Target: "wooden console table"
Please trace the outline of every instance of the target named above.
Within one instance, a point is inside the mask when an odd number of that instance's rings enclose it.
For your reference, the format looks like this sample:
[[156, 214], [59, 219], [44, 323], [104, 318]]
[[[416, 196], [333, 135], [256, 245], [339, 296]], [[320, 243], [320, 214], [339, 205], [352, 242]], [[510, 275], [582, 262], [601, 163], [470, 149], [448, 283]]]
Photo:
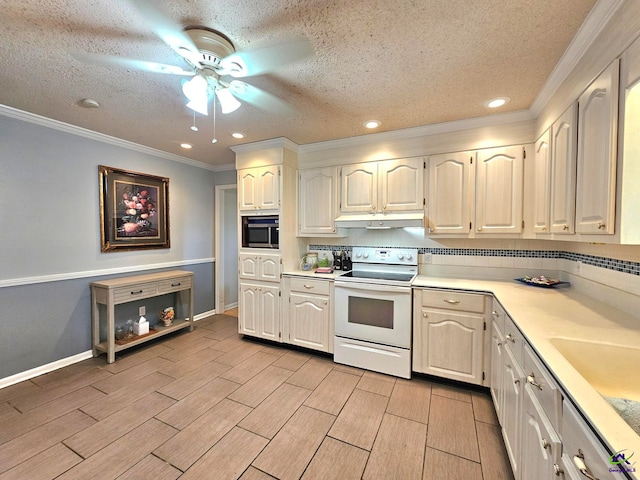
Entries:
[[[115, 360], [115, 353], [169, 333], [185, 328], [193, 329], [193, 273], [188, 271], [177, 270], [152, 274], [123, 277], [91, 283], [92, 309], [91, 313], [92, 321], [92, 349], [94, 358], [102, 352], [107, 353], [107, 362], [112, 364]], [[176, 317], [170, 326], [156, 325], [151, 334], [135, 337], [126, 343], [122, 344], [115, 344], [115, 306], [121, 304], [163, 295], [177, 292], [175, 309]], [[100, 328], [101, 320], [106, 322], [106, 338], [101, 336]], [[104, 305], [106, 309], [106, 318], [101, 319], [99, 305]]]

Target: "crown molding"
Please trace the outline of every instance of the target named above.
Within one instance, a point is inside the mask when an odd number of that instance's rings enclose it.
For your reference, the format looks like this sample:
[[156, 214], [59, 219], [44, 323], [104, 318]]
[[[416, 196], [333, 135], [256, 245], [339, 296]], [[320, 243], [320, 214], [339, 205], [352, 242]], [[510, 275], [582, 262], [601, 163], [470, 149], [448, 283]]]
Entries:
[[276, 138], [241, 144], [229, 147], [234, 153], [244, 153], [271, 148], [285, 148], [297, 153], [299, 149], [299, 145], [285, 137]]
[[613, 16], [619, 9], [625, 0], [598, 0], [581, 26], [539, 93], [529, 109], [535, 118], [539, 115], [553, 95], [568, 76]]
[[6, 105], [0, 104], [0, 115], [8, 117], [82, 137], [132, 150], [188, 165], [212, 171], [222, 171], [236, 169], [234, 165], [215, 166], [202, 162], [166, 152], [125, 140], [114, 137], [77, 126], [24, 111]]

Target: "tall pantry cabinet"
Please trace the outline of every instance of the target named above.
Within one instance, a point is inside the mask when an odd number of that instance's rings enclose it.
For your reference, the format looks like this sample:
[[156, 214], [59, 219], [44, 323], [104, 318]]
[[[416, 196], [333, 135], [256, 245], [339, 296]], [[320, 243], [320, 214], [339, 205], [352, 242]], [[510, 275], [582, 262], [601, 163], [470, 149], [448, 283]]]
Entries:
[[[285, 138], [280, 138], [232, 147], [236, 155], [236, 168], [238, 172], [239, 248], [239, 313], [239, 333], [282, 342], [282, 323], [281, 319], [282, 303], [282, 273], [284, 269], [294, 269], [305, 250], [304, 241], [296, 237], [297, 225], [296, 198], [297, 146]], [[279, 221], [279, 245], [278, 249], [252, 248], [243, 248], [242, 243], [243, 216], [278, 215]]]

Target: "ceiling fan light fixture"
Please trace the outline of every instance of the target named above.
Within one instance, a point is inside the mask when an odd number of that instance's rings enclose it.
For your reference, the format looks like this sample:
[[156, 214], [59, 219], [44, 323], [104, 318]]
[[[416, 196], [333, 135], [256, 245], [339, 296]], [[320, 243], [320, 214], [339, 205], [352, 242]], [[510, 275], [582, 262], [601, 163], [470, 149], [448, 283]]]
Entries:
[[381, 122], [377, 120], [368, 120], [363, 123], [364, 127], [368, 129], [373, 129], [378, 128], [381, 124]]
[[220, 103], [222, 113], [227, 114], [232, 112], [238, 109], [242, 104], [235, 98], [227, 86], [224, 88], [216, 88], [215, 93]]
[[501, 107], [505, 105], [510, 101], [510, 97], [499, 97], [488, 100], [484, 105], [484, 106], [488, 108], [497, 108]]

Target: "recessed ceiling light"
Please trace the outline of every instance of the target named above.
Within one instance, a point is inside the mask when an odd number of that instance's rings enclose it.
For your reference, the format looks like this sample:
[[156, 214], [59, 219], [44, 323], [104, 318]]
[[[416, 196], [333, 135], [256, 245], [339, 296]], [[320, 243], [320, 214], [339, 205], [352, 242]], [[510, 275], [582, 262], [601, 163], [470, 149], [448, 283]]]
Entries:
[[498, 108], [503, 106], [509, 102], [511, 98], [507, 97], [499, 97], [492, 99], [484, 103], [485, 107], [490, 108]]
[[379, 127], [381, 124], [381, 122], [376, 120], [368, 120], [370, 121], [366, 121], [362, 124], [367, 128], [370, 129], [374, 129]]
[[235, 132], [231, 134], [232, 136], [233, 137], [237, 139], [242, 139], [244, 138], [244, 134], [240, 132]]
[[187, 149], [187, 150], [192, 148], [193, 146], [191, 144], [187, 143], [182, 143], [180, 144], [181, 148], [186, 149]]

